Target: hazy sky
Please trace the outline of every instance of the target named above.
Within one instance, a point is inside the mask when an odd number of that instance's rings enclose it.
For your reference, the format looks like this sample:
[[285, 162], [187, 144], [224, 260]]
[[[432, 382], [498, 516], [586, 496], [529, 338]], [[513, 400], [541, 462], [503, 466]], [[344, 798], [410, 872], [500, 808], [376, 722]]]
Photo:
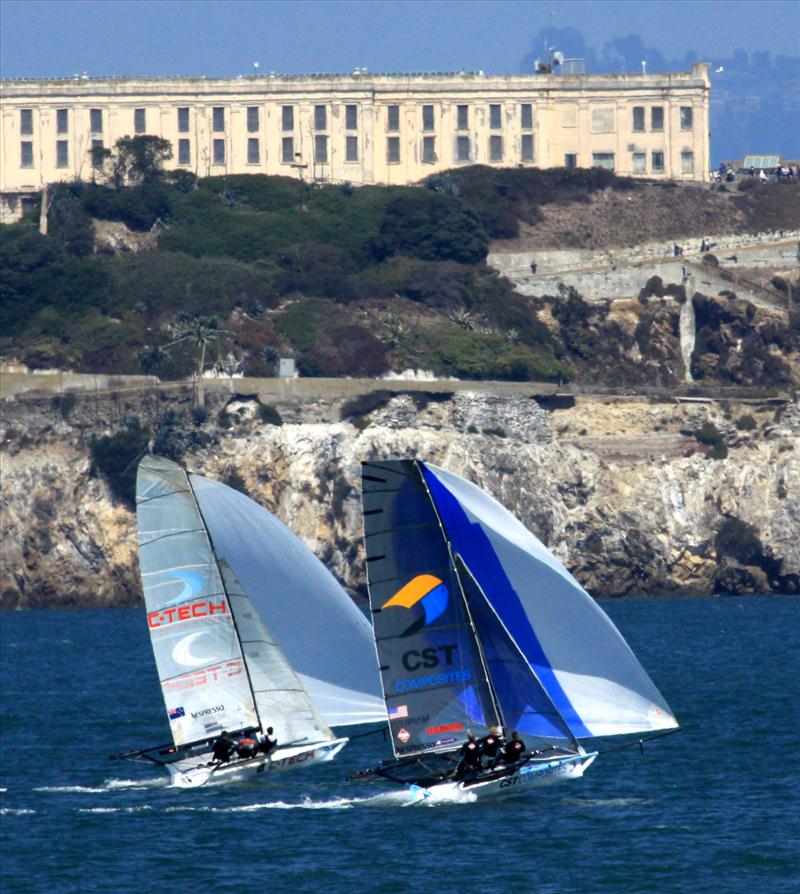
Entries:
[[499, 73], [517, 73], [522, 57], [531, 50], [533, 37], [546, 27], [576, 27], [595, 50], [613, 38], [637, 33], [646, 45], [659, 48], [666, 57], [682, 57], [691, 49], [699, 56], [729, 56], [734, 49], [770, 50], [775, 54], [800, 56], [800, 4], [793, 0], [553, 0], [390, 0], [139, 0], [0, 0], [0, 72], [5, 78], [67, 76], [86, 71], [91, 75], [178, 75], [232, 76], [251, 73], [257, 61], [262, 73], [345, 72], [362, 65], [373, 71], [482, 70]]

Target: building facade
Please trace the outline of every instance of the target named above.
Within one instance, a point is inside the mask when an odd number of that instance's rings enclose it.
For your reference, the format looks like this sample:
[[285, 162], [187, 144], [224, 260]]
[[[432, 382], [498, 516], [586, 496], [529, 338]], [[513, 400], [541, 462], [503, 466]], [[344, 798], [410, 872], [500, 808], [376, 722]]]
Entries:
[[92, 148], [111, 148], [119, 137], [148, 134], [168, 139], [174, 149], [169, 168], [184, 168], [202, 176], [249, 173], [292, 176], [316, 181], [361, 184], [410, 184], [436, 172], [463, 165], [605, 167], [624, 175], [681, 180], [706, 180], [709, 174], [709, 82], [707, 66], [698, 64], [688, 73], [620, 75], [544, 74], [497, 76], [480, 73], [384, 75], [249, 76], [234, 79], [166, 78], [11, 80], [0, 83], [0, 190], [5, 218], [12, 204], [58, 180], [97, 179]]

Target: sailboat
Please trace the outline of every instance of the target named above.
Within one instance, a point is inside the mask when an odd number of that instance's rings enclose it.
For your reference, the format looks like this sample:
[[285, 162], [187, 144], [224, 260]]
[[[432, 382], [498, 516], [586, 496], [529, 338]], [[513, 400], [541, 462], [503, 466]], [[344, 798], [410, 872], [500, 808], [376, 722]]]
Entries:
[[[171, 743], [115, 756], [164, 766], [177, 787], [195, 787], [210, 782], [266, 778], [272, 773], [332, 760], [349, 739], [337, 736], [331, 728], [385, 720], [369, 621], [309, 549], [275, 517], [237, 490], [193, 473], [162, 457], [146, 456], [138, 466], [136, 495], [140, 569], [150, 636], [172, 737]], [[223, 731], [250, 737], [265, 731], [271, 726], [278, 745], [266, 755], [220, 762], [212, 761], [213, 743]]]
[[[599, 753], [582, 743], [601, 737], [675, 730], [678, 724], [664, 700], [610, 619], [547, 548], [498, 502], [466, 479], [419, 459], [362, 463], [362, 494], [366, 562], [373, 627], [394, 757], [352, 778], [382, 778], [407, 785], [413, 800], [476, 798], [513, 794], [537, 786], [581, 777]], [[457, 766], [459, 753], [471, 732], [479, 739], [498, 728], [518, 732], [526, 748], [520, 759], [467, 771]]]

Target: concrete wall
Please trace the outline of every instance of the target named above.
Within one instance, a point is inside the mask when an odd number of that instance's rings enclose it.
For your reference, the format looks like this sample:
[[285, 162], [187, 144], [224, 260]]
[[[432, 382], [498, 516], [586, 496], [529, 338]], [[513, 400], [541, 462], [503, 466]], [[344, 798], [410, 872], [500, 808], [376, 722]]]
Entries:
[[[709, 83], [706, 65], [695, 65], [691, 72], [669, 74], [488, 76], [483, 74], [270, 76], [217, 80], [198, 78], [150, 79], [89, 79], [0, 82], [0, 192], [31, 190], [59, 180], [97, 178], [89, 154], [94, 140], [109, 149], [122, 136], [133, 135], [137, 109], [144, 117], [144, 132], [170, 140], [175, 155], [169, 166], [178, 167], [179, 140], [184, 140], [190, 156], [183, 166], [202, 176], [241, 173], [279, 174], [333, 182], [404, 184], [419, 181], [429, 174], [463, 164], [562, 166], [568, 154], [582, 168], [596, 163], [595, 153], [612, 155], [614, 168], [622, 174], [704, 181], [709, 173], [708, 124]], [[427, 163], [422, 156], [424, 138], [434, 138], [435, 158]], [[347, 161], [347, 138], [358, 140], [358, 160]], [[323, 161], [314, 146], [318, 137], [327, 138], [327, 160]], [[644, 129], [634, 131], [634, 108], [644, 109]], [[179, 133], [178, 109], [188, 109], [188, 129]], [[283, 138], [294, 139], [291, 162], [282, 155]], [[283, 107], [293, 108], [293, 126], [284, 130]], [[433, 126], [424, 128], [423, 106], [433, 107]], [[652, 128], [652, 109], [663, 110], [663, 126]], [[222, 109], [223, 129], [215, 130], [214, 109]], [[390, 140], [398, 139], [398, 157], [389, 160]], [[458, 157], [459, 141], [470, 149], [467, 158]], [[215, 160], [215, 140], [224, 152], [224, 161]], [[346, 106], [356, 107], [356, 121], [348, 120]], [[528, 123], [522, 111], [529, 105], [533, 116]], [[324, 109], [324, 123], [316, 119], [316, 108]], [[493, 144], [501, 155], [493, 159], [490, 148]], [[643, 156], [645, 169], [636, 169]], [[664, 167], [653, 167], [659, 157]]]

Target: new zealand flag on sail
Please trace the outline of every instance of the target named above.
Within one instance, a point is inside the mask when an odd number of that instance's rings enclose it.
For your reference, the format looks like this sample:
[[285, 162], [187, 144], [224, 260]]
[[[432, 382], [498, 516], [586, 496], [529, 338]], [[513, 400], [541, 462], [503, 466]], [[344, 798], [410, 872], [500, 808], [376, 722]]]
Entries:
[[168, 714], [170, 720], [176, 720], [180, 718], [185, 716], [185, 712], [184, 707], [177, 707], [179, 708], [169, 709]]

